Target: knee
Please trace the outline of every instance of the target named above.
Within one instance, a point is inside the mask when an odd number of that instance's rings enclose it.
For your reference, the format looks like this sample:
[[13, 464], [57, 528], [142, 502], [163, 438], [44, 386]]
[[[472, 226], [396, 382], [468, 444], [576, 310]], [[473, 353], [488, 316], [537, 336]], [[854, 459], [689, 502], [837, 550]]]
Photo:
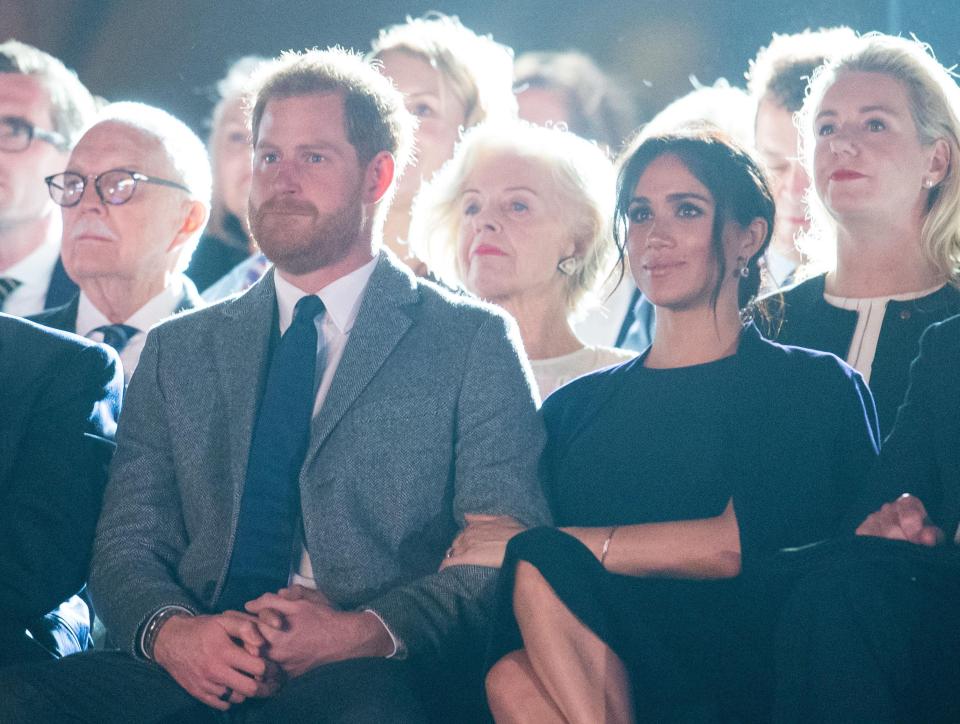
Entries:
[[497, 661], [487, 674], [485, 680], [486, 695], [491, 710], [497, 719], [504, 719], [524, 698], [524, 685], [529, 682], [528, 669], [524, 662], [525, 654], [521, 651], [514, 651]]
[[522, 560], [517, 563], [515, 572], [514, 585], [515, 599], [522, 599], [529, 602], [541, 601], [550, 597], [555, 597], [554, 591], [537, 567], [526, 561]]

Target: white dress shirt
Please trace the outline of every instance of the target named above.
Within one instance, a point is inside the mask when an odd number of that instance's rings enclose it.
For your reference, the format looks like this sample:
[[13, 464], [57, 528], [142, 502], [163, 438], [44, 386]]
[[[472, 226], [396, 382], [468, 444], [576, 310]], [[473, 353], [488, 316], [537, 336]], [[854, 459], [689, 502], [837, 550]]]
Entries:
[[[139, 330], [130, 339], [120, 354], [124, 375], [124, 383], [128, 383], [139, 361], [149, 329], [159, 322], [173, 315], [181, 303], [184, 293], [184, 276], [177, 275], [169, 285], [142, 306], [123, 323]], [[76, 333], [98, 342], [103, 342], [103, 334], [92, 330], [112, 323], [93, 303], [87, 295], [81, 291], [79, 299], [76, 326]]]
[[55, 237], [48, 239], [39, 247], [26, 257], [4, 271], [0, 275], [20, 281], [21, 285], [7, 296], [1, 311], [16, 316], [26, 316], [38, 313], [44, 310], [46, 297], [51, 277], [60, 253], [59, 239]]
[[[318, 358], [322, 349], [325, 354], [325, 367], [318, 386], [313, 411], [313, 417], [321, 410], [354, 325], [369, 280], [379, 259], [375, 258], [368, 263], [331, 283], [316, 293], [324, 304], [325, 312], [317, 321], [318, 341]], [[285, 279], [278, 271], [274, 276], [278, 308], [278, 318], [281, 335], [286, 332], [292, 322], [295, 306], [306, 293]], [[301, 531], [298, 551], [294, 552], [289, 583], [317, 589], [309, 554]], [[394, 647], [390, 657], [394, 656], [402, 649], [400, 641], [376, 612], [366, 609], [378, 618], [390, 636]]]

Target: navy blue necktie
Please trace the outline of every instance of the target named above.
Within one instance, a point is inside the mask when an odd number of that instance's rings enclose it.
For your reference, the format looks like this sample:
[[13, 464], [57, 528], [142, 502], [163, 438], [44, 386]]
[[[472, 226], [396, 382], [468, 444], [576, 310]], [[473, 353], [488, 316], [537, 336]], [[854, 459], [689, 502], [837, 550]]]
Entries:
[[226, 582], [218, 602], [219, 610], [242, 610], [245, 603], [267, 592], [274, 592], [287, 584], [293, 558], [295, 536], [299, 528], [299, 474], [304, 461], [315, 399], [315, 380], [318, 369], [318, 340], [315, 318], [324, 312], [323, 302], [316, 296], [308, 295], [297, 303], [292, 323], [276, 346], [270, 362], [264, 393], [255, 423], [248, 461], [247, 473], [233, 550]]
[[103, 342], [113, 348], [118, 354], [122, 352], [132, 337], [140, 331], [136, 328], [125, 324], [113, 324], [109, 325], [103, 325], [91, 331], [94, 332], [100, 332], [103, 336]]

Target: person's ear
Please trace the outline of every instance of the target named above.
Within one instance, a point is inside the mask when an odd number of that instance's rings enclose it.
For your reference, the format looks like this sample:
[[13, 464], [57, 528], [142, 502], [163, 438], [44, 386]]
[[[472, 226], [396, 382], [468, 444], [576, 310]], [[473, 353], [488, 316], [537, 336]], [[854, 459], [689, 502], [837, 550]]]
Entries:
[[190, 200], [188, 204], [187, 210], [182, 222], [167, 250], [172, 251], [181, 246], [195, 235], [198, 230], [203, 228], [206, 223], [208, 215], [207, 206], [198, 200]]
[[741, 231], [739, 242], [740, 241], [738, 256], [748, 260], [753, 258], [761, 247], [768, 232], [768, 225], [765, 219], [757, 217]]
[[386, 151], [381, 151], [367, 164], [364, 181], [364, 202], [369, 203], [378, 203], [387, 192], [394, 177], [395, 169], [395, 160], [392, 154]]
[[931, 154], [927, 173], [925, 181], [928, 188], [936, 186], [945, 179], [949, 170], [951, 159], [951, 150], [949, 144], [941, 138], [934, 141]]

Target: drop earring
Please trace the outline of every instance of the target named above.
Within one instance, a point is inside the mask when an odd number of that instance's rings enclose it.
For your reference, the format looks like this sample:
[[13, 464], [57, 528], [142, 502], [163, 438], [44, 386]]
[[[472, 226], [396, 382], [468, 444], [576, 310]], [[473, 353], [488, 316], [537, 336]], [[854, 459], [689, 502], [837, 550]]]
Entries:
[[737, 257], [737, 267], [732, 275], [736, 278], [745, 278], [749, 276], [750, 271], [746, 261], [743, 257]]
[[557, 269], [565, 276], [572, 276], [577, 270], [579, 266], [579, 261], [577, 257], [573, 256], [567, 256], [560, 260], [557, 265]]

